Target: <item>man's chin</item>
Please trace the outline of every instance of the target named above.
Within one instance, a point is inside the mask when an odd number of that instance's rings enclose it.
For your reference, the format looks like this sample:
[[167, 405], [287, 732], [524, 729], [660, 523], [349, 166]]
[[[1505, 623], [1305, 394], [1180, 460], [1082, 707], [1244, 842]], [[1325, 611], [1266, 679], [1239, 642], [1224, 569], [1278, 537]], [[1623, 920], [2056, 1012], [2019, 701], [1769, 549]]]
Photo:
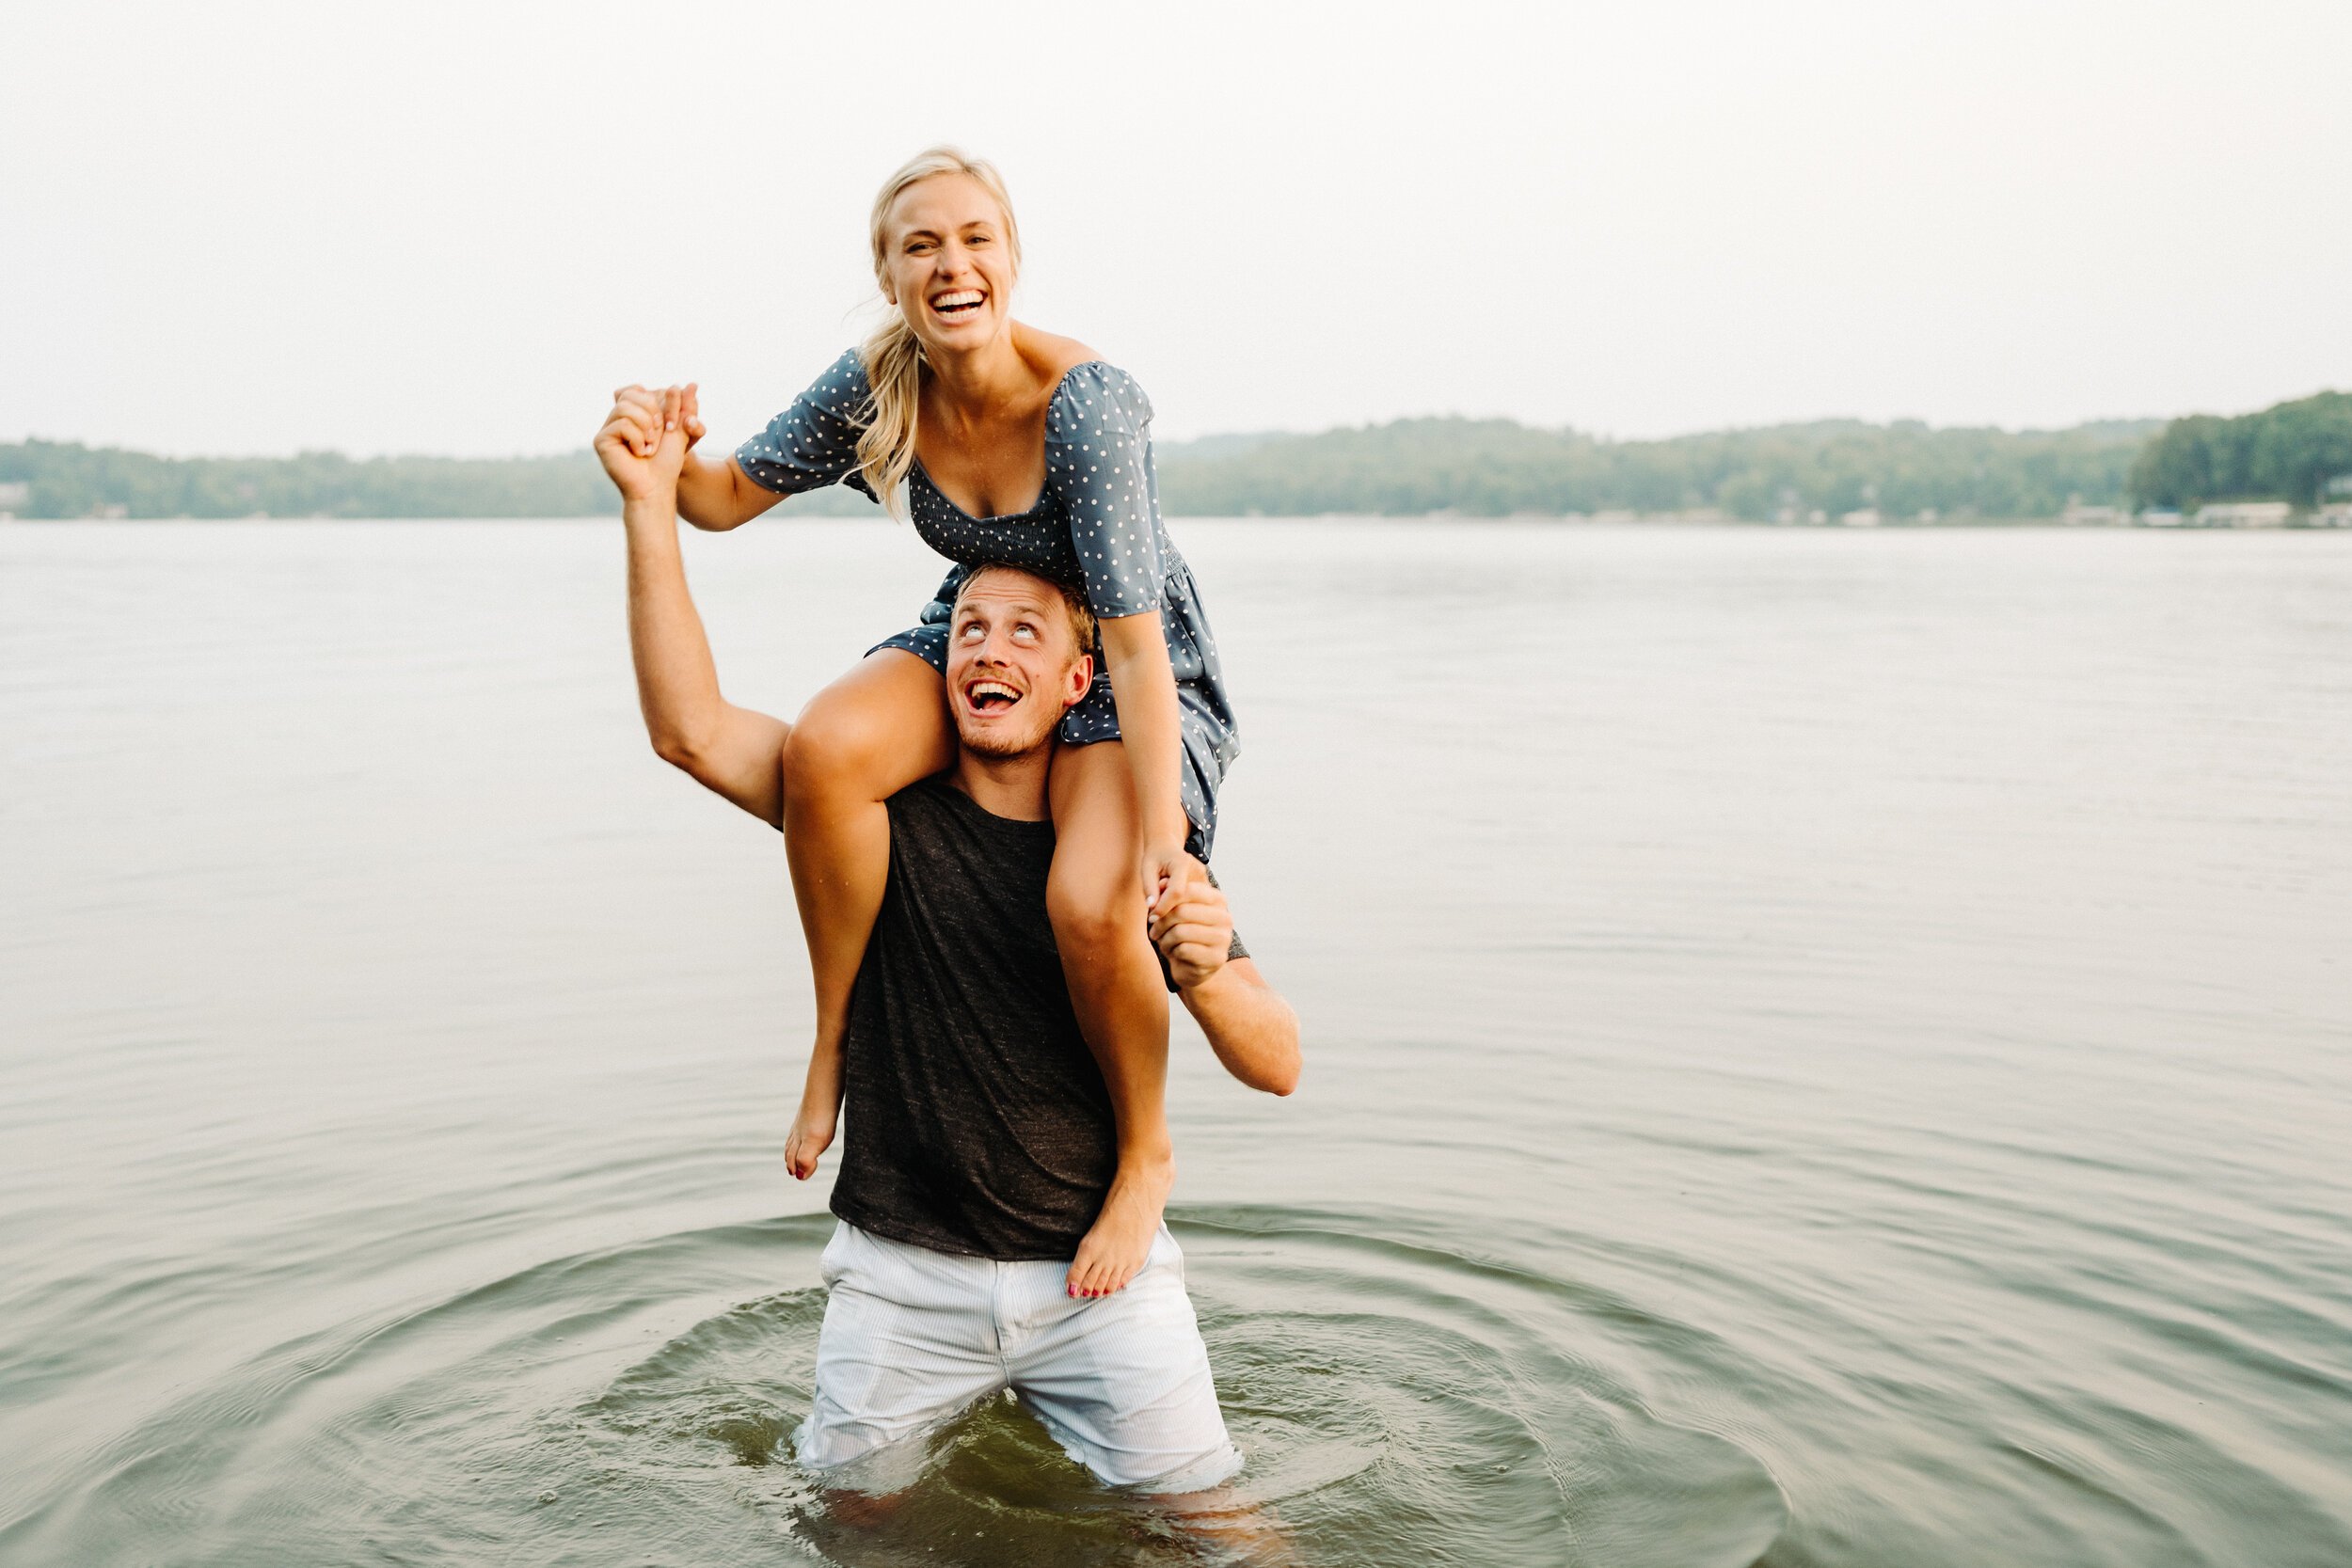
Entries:
[[959, 740], [963, 749], [977, 755], [999, 760], [1022, 757], [1046, 747], [1053, 739], [1054, 728], [1052, 721], [1019, 733], [1011, 725], [1000, 723], [977, 723], [959, 712], [956, 724]]

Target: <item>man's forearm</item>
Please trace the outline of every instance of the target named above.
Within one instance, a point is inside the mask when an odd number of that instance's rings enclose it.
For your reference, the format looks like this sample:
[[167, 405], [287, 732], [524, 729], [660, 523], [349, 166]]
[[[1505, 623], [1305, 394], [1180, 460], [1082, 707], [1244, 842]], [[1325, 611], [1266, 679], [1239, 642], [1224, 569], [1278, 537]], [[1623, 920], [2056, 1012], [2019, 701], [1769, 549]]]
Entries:
[[755, 816], [780, 826], [783, 801], [777, 762], [788, 727], [779, 721], [728, 705], [721, 694], [707, 636], [688, 591], [672, 499], [665, 495], [625, 500], [630, 641], [641, 706], [649, 737], [659, 754]]
[[721, 696], [705, 630], [687, 589], [673, 502], [659, 497], [625, 499], [623, 515], [628, 543], [629, 632], [641, 708], [654, 748], [674, 763], [707, 741], [717, 724]]
[[1285, 1000], [1265, 981], [1250, 958], [1229, 960], [1199, 985], [1183, 989], [1179, 993], [1220, 1061], [1232, 1075], [1248, 1086], [1278, 1095], [1289, 1095], [1296, 1087], [1302, 1065], [1297, 1017]]

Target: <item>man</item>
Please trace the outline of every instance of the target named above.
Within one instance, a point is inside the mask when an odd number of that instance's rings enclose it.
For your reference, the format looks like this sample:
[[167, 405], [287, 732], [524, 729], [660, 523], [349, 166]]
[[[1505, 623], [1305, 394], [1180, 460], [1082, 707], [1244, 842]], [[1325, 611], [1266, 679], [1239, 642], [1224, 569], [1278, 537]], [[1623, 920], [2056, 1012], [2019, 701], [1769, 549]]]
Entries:
[[[1224, 1428], [1173, 1239], [1162, 1227], [1144, 1270], [1119, 1294], [1077, 1299], [1066, 1288], [1067, 1266], [1108, 1189], [1117, 1151], [1109, 1095], [1075, 1022], [1043, 901], [1053, 840], [1046, 788], [1058, 721], [1092, 681], [1091, 626], [1078, 596], [1027, 572], [994, 567], [966, 580], [950, 622], [946, 690], [961, 747], [953, 768], [892, 799], [888, 890], [854, 990], [842, 1073], [849, 1132], [832, 1206], [842, 1222], [822, 1260], [831, 1295], [819, 1346], [813, 1412], [796, 1436], [801, 1459], [851, 1491], [888, 1492], [914, 1479], [922, 1435], [977, 1399], [1010, 1386], [1073, 1456], [1106, 1482], [1179, 1496], [1216, 1486], [1240, 1465]], [[625, 501], [632, 647], [644, 716], [657, 752], [746, 811], [780, 827], [784, 807], [777, 762], [789, 726], [723, 701], [677, 550], [674, 489], [687, 437], [673, 422], [646, 455], [640, 427], [617, 410], [596, 446]], [[1222, 893], [1198, 881], [1161, 898], [1151, 927], [1173, 984], [1228, 1070], [1250, 1085], [1287, 1095], [1300, 1069], [1295, 1018], [1236, 942]], [[795, 1175], [813, 1169], [821, 1142], [794, 1151]]]

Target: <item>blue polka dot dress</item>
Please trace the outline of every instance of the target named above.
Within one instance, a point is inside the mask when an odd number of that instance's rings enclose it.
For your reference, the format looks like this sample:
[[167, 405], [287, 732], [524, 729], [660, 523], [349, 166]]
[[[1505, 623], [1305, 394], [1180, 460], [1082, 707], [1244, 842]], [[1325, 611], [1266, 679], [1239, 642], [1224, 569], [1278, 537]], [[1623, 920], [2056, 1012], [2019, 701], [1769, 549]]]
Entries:
[[[1046, 483], [1038, 502], [1025, 513], [976, 519], [946, 499], [916, 462], [907, 484], [910, 519], [924, 541], [957, 563], [914, 626], [875, 646], [906, 648], [944, 673], [952, 600], [965, 577], [977, 566], [1007, 563], [1080, 587], [1098, 618], [1158, 611], [1177, 686], [1184, 762], [1182, 793], [1194, 854], [1206, 861], [1214, 841], [1216, 792], [1240, 744], [1215, 642], [1191, 574], [1161, 522], [1148, 431], [1153, 409], [1140, 388], [1125, 372], [1098, 360], [1070, 369], [1051, 397], [1046, 420]], [[856, 467], [856, 444], [869, 399], [869, 385], [859, 351], [851, 349], [735, 454], [746, 476], [769, 490], [788, 495], [841, 482], [872, 495]], [[1061, 721], [1060, 739], [1073, 745], [1118, 738], [1120, 731], [1109, 681], [1099, 661], [1093, 687]]]

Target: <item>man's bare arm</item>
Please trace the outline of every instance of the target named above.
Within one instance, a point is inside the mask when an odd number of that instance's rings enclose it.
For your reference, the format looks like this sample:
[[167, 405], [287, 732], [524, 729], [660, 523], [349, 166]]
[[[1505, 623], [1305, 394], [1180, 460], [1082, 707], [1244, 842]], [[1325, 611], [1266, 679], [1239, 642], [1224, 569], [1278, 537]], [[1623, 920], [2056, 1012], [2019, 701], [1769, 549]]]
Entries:
[[[781, 827], [783, 796], [778, 762], [789, 726], [781, 720], [730, 704], [721, 694], [707, 639], [688, 590], [677, 534], [675, 497], [666, 486], [625, 497], [623, 515], [628, 541], [628, 613], [631, 645], [642, 711], [655, 752], [703, 784], [772, 826]], [[663, 444], [683, 443], [683, 434], [672, 429]]]
[[1150, 933], [1167, 959], [1177, 990], [1228, 1072], [1248, 1086], [1284, 1097], [1295, 1090], [1302, 1068], [1297, 1016], [1249, 958], [1228, 958], [1234, 929], [1223, 892], [1202, 877], [1187, 883], [1174, 903], [1154, 912]]
[[1296, 1089], [1302, 1068], [1298, 1023], [1295, 1011], [1263, 977], [1253, 959], [1246, 957], [1226, 961], [1213, 977], [1197, 986], [1180, 988], [1180, 995], [1227, 1070], [1247, 1086], [1285, 1097]]

